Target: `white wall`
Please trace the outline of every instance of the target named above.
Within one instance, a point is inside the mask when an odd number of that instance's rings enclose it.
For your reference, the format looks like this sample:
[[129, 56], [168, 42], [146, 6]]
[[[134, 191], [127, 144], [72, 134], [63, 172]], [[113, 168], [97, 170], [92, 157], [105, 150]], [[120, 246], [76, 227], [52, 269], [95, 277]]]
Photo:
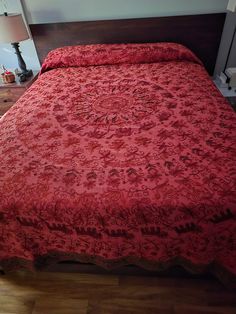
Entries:
[[227, 10], [231, 10], [229, 11], [234, 12], [236, 11], [236, 0], [229, 0], [227, 8]]
[[[111, 19], [144, 17], [163, 16], [176, 15], [199, 14], [206, 13], [225, 12], [229, 0], [22, 0], [23, 5], [28, 23], [42, 23], [87, 20]], [[34, 45], [30, 40], [21, 43], [21, 49], [28, 68], [37, 69], [39, 65], [35, 52]], [[4, 64], [8, 67], [13, 68], [17, 66], [17, 62], [10, 45], [0, 45], [0, 64]], [[20, 12], [21, 8], [18, 0], [3, 0], [7, 4], [9, 12]], [[0, 14], [4, 9], [0, 7]]]
[[191, 14], [204, 13], [221, 12], [226, 10], [228, 0], [22, 0], [23, 3], [27, 12], [26, 12], [29, 23], [40, 23], [55, 22], [68, 21], [89, 20], [108, 19], [140, 17], [148, 17], [157, 16]]
[[[214, 73], [214, 77], [224, 71], [225, 67], [236, 67], [236, 36], [235, 32], [236, 24], [236, 11], [235, 13], [228, 11], [223, 31], [217, 59]], [[229, 58], [227, 63], [227, 58], [229, 51], [230, 50]], [[231, 42], [232, 43], [232, 48], [231, 46]], [[234, 41], [232, 42], [232, 38]]]

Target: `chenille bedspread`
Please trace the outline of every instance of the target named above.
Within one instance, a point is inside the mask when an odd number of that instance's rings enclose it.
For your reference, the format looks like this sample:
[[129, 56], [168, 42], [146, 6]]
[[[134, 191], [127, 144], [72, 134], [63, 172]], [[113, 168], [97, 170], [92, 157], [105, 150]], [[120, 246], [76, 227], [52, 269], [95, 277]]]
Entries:
[[236, 276], [236, 115], [214, 86], [200, 61], [190, 50], [178, 44], [162, 43], [156, 44], [100, 45], [65, 47], [50, 52], [43, 64], [40, 77], [0, 121], [0, 266], [7, 271], [21, 268], [39, 269], [58, 261], [73, 260], [93, 263], [108, 268], [126, 264], [134, 264], [149, 269], [163, 269], [173, 265], [181, 265], [187, 269], [196, 272], [208, 269], [219, 275], [225, 273]]

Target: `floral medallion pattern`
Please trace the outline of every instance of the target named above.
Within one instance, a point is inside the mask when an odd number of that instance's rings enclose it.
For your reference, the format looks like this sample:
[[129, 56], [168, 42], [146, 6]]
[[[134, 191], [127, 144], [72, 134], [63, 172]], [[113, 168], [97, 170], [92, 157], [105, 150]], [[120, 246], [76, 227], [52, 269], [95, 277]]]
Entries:
[[196, 271], [210, 265], [236, 276], [236, 116], [226, 101], [217, 91], [199, 60], [185, 47], [175, 44], [154, 44], [132, 45], [107, 45], [67, 47], [52, 51], [46, 59], [39, 78], [16, 104], [0, 121], [0, 266], [10, 270], [20, 267], [40, 267], [57, 260], [75, 259], [99, 264], [105, 267], [114, 267], [123, 263], [131, 263], [153, 269], [176, 263]]

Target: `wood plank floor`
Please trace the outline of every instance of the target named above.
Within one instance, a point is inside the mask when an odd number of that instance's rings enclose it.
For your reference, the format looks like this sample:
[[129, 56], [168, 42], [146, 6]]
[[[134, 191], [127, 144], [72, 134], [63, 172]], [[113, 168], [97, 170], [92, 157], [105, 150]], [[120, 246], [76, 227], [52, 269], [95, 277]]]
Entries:
[[102, 314], [116, 314], [120, 313], [125, 314], [135, 313], [140, 314], [214, 314], [236, 314], [236, 293], [232, 291], [227, 290], [216, 280], [168, 278], [148, 277], [124, 276], [71, 273], [55, 273], [40, 272], [32, 274], [27, 273], [10, 274], [0, 276], [0, 314]]

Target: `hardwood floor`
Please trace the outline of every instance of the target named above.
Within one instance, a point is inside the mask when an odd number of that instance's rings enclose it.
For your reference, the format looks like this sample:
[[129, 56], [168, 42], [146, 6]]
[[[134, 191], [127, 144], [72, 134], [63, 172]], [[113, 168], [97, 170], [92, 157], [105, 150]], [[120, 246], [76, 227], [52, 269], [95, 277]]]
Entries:
[[117, 313], [128, 314], [134, 313], [141, 314], [217, 314], [236, 314], [236, 293], [232, 291], [227, 290], [216, 280], [190, 279], [126, 276], [104, 275], [72, 273], [55, 273], [40, 272], [36, 273], [20, 273], [16, 274], [0, 275], [0, 314], [102, 314], [119, 314]]

